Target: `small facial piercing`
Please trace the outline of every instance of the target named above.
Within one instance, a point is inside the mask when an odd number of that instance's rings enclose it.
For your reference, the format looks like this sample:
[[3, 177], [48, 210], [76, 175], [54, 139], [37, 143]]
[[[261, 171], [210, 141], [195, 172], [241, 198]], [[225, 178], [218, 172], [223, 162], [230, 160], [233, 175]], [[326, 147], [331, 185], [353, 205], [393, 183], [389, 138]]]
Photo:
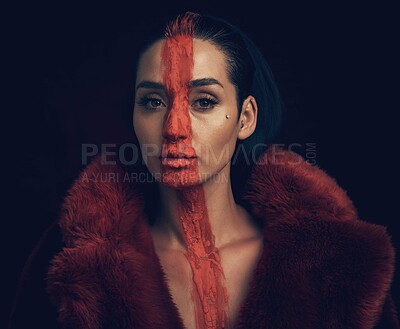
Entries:
[[244, 120], [242, 120], [241, 123], [241, 128], [245, 127], [244, 126]]
[[229, 117], [229, 114], [226, 114], [226, 119], [229, 119], [230, 115]]

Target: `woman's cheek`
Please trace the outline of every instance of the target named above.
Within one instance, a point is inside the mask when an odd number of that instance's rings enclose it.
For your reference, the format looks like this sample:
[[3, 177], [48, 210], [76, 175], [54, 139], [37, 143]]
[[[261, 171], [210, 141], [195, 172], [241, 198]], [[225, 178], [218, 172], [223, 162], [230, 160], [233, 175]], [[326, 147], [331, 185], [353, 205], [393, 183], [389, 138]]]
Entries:
[[201, 145], [201, 164], [208, 167], [219, 168], [225, 166], [229, 162], [232, 155], [233, 151], [230, 140], [225, 137], [218, 134], [214, 135], [209, 137], [214, 137], [207, 142], [206, 142]]
[[150, 155], [156, 151], [160, 151], [159, 149], [161, 146], [161, 131], [162, 127], [158, 124], [157, 120], [153, 121], [145, 120], [138, 120], [135, 131], [137, 136], [140, 143], [145, 149], [146, 153]]

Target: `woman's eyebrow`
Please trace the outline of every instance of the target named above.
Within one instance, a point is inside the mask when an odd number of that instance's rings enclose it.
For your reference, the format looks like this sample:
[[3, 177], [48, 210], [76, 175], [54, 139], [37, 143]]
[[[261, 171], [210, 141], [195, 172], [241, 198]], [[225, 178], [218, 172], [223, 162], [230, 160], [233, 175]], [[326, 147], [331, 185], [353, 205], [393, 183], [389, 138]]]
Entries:
[[[222, 88], [224, 88], [222, 84], [217, 80], [213, 78], [204, 78], [200, 79], [196, 79], [189, 82], [189, 86], [192, 88], [200, 87], [204, 86], [213, 85], [218, 85]], [[150, 89], [163, 90], [164, 88], [164, 84], [158, 82], [143, 80], [145, 81], [142, 81], [137, 85], [136, 90], [140, 88]]]
[[163, 90], [164, 89], [164, 85], [161, 83], [152, 81], [148, 81], [144, 80], [146, 81], [142, 81], [136, 86], [136, 90], [138, 90], [140, 88], [150, 89], [154, 89]]
[[203, 79], [199, 79], [193, 80], [189, 83], [190, 87], [194, 88], [197, 87], [212, 85], [218, 85], [222, 88], [224, 88], [222, 84], [217, 80], [213, 78], [201, 78]]

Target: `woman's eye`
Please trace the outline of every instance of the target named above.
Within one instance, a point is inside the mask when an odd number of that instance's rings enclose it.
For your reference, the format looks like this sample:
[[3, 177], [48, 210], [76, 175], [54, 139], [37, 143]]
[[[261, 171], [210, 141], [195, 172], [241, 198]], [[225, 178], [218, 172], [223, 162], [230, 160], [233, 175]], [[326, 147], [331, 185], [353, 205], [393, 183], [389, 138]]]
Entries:
[[158, 107], [162, 105], [162, 101], [158, 99], [150, 99], [149, 101], [149, 105], [152, 107]]
[[209, 98], [202, 98], [195, 101], [192, 106], [193, 107], [196, 109], [201, 110], [205, 110], [213, 108], [218, 103], [216, 100]]
[[160, 108], [165, 107], [165, 105], [163, 101], [161, 99], [153, 97], [144, 97], [138, 101], [138, 105], [145, 107], [147, 109], [152, 110], [156, 110]]

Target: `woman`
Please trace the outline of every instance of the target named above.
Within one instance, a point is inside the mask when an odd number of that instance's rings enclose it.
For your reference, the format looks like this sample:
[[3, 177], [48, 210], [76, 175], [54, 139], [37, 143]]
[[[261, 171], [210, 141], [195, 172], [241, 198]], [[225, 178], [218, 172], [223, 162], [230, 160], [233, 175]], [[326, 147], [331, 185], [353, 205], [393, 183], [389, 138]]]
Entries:
[[395, 308], [389, 295], [394, 268], [394, 251], [385, 228], [358, 220], [356, 210], [344, 191], [322, 170], [309, 164], [298, 155], [270, 145], [279, 126], [280, 106], [279, 95], [268, 67], [253, 43], [238, 29], [218, 19], [187, 13], [169, 23], [162, 35], [151, 38], [143, 48], [138, 59], [134, 93], [133, 125], [144, 166], [139, 160], [133, 165], [126, 164], [122, 156], [100, 155], [83, 171], [65, 199], [60, 224], [65, 246], [52, 260], [48, 273], [48, 291], [58, 313], [58, 321], [65, 328], [386, 328], [398, 328]]

